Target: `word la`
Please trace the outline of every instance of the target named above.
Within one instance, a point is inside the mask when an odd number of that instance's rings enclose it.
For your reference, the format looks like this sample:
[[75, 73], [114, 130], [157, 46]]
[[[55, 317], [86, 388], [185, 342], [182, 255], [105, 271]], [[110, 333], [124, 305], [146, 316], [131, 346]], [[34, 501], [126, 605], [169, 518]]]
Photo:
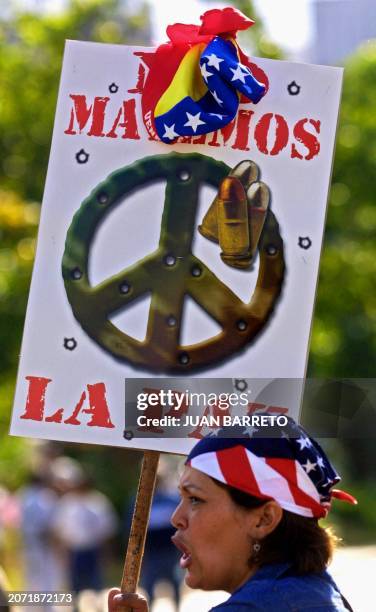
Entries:
[[26, 380], [29, 382], [25, 411], [20, 418], [35, 421], [42, 421], [52, 423], [63, 423], [67, 425], [77, 426], [82, 424], [79, 418], [81, 412], [91, 416], [86, 425], [92, 427], [113, 428], [114, 426], [111, 421], [110, 414], [106, 398], [106, 388], [103, 382], [87, 385], [86, 389], [82, 392], [78, 402], [75, 406], [73, 410], [67, 418], [63, 418], [65, 414], [65, 409], [61, 407], [57, 409], [54, 413], [48, 416], [45, 415], [47, 386], [53, 381], [49, 378], [30, 376], [26, 376]]

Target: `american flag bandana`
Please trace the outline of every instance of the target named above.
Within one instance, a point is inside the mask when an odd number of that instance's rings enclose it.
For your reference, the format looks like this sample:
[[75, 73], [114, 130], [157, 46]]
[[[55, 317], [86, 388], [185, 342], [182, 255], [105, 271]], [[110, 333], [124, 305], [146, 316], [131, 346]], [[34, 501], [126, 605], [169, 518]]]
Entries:
[[[332, 496], [353, 504], [358, 503], [349, 493], [331, 488], [341, 480], [321, 447], [292, 419], [288, 418], [288, 425], [268, 427], [271, 437], [265, 438], [265, 433], [259, 430], [250, 435], [242, 435], [240, 427], [238, 433], [234, 431], [235, 438], [222, 437], [221, 430], [202, 439], [193, 449], [187, 459], [186, 464], [197, 470], [222, 482], [258, 498], [277, 501], [283, 509], [302, 516], [321, 518], [326, 516], [330, 508]], [[222, 434], [228, 436], [227, 431]]]
[[142, 103], [144, 119], [152, 123], [156, 134], [163, 142], [171, 144], [179, 137], [190, 137], [211, 132], [224, 127], [236, 117], [240, 101], [251, 101], [256, 104], [267, 91], [267, 77], [262, 70], [250, 62], [240, 49], [235, 39], [237, 30], [249, 28], [254, 22], [234, 8], [209, 10], [201, 16], [202, 26], [175, 24], [168, 27], [167, 32], [171, 42], [159, 46], [152, 60], [142, 96]]

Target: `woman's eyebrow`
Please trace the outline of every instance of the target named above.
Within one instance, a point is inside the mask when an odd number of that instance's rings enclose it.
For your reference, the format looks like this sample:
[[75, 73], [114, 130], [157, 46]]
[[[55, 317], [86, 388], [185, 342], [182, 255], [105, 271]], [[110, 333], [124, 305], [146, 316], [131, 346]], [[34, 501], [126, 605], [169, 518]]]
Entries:
[[187, 483], [188, 484], [179, 485], [178, 488], [181, 491], [187, 491], [194, 490], [203, 491], [203, 489], [202, 488], [198, 486], [193, 484]]

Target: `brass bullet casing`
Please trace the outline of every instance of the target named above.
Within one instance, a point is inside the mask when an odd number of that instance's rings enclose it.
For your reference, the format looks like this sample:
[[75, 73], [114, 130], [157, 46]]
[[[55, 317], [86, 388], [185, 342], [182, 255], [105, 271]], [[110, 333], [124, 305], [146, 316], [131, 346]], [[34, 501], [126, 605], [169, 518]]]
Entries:
[[248, 205], [249, 232], [251, 256], [253, 258], [256, 252], [258, 244], [265, 221], [270, 200], [270, 191], [266, 184], [262, 182], [258, 182], [250, 185], [246, 193]]
[[[245, 190], [248, 188], [251, 183], [257, 181], [259, 174], [258, 166], [252, 160], [244, 160], [235, 166], [228, 175], [230, 177], [235, 177], [239, 179]], [[215, 242], [218, 242], [218, 231], [217, 206], [218, 194], [214, 199], [203, 219], [202, 223], [198, 228], [199, 232], [206, 238]]]
[[222, 182], [219, 188], [217, 202], [218, 236], [220, 246], [222, 250], [221, 255], [222, 260], [227, 264], [233, 267], [242, 268], [249, 266], [250, 258], [250, 247], [248, 213], [248, 205], [245, 191], [243, 186], [239, 179], [228, 176]]

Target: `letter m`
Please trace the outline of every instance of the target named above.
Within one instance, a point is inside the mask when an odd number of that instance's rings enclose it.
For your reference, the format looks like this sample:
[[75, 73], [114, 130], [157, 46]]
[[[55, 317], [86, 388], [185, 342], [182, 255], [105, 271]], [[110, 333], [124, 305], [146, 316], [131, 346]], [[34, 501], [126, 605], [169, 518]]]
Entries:
[[89, 106], [88, 106], [85, 95], [74, 94], [70, 94], [73, 104], [71, 109], [69, 126], [64, 133], [66, 134], [73, 135], [77, 134], [77, 128], [79, 134], [83, 131], [91, 119], [90, 129], [86, 134], [90, 136], [97, 136], [101, 137], [105, 136], [103, 131], [106, 106], [109, 100], [109, 97], [95, 97], [93, 103]]

